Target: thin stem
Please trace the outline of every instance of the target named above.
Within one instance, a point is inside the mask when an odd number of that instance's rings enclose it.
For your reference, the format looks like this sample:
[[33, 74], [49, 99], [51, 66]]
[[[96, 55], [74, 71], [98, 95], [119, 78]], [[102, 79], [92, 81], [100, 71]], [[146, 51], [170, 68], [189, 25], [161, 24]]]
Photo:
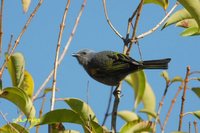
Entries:
[[184, 82], [184, 88], [182, 98], [181, 108], [180, 112], [179, 123], [178, 131], [181, 131], [182, 127], [182, 122], [184, 111], [184, 106], [186, 98], [186, 93], [188, 81], [188, 79], [190, 72], [190, 68], [188, 65], [187, 70]]
[[115, 33], [115, 34], [121, 38], [123, 40], [124, 40], [123, 36], [118, 32], [112, 24], [108, 16], [108, 14], [106, 4], [106, 0], [101, 0], [103, 1], [104, 13], [107, 21], [110, 27]]
[[120, 83], [116, 88], [113, 93], [113, 94], [115, 97], [114, 101], [112, 114], [111, 127], [112, 132], [116, 133], [118, 131], [116, 129], [117, 115], [118, 106], [120, 101], [121, 93], [121, 81]]
[[[73, 28], [70, 36], [64, 48], [64, 49], [61, 54], [58, 61], [58, 66], [60, 65], [65, 56], [70, 45], [75, 33], [80, 20], [80, 18], [82, 14], [87, 1], [88, 0], [84, 0], [81, 6], [81, 8], [77, 17]], [[35, 100], [38, 96], [40, 93], [44, 88], [49, 81], [53, 75], [53, 71], [55, 70], [52, 70], [48, 76], [40, 87], [37, 91], [33, 97], [33, 100]]]
[[162, 129], [162, 133], [164, 133], [165, 128], [168, 121], [170, 115], [174, 106], [174, 105], [179, 94], [183, 88], [184, 82], [182, 82], [177, 91], [174, 97], [171, 102], [170, 107], [165, 118], [165, 119]]
[[200, 74], [200, 71], [193, 71], [189, 74], [191, 75], [196, 74]]
[[[25, 32], [29, 25], [36, 13], [43, 2], [43, 0], [40, 0], [34, 10], [31, 14], [23, 28], [21, 32], [16, 40], [14, 45], [11, 51], [8, 55], [7, 59], [9, 59], [12, 54], [13, 54], [21, 39], [21, 38]], [[2, 78], [3, 72], [6, 66], [6, 59], [5, 59], [0, 71], [0, 80]]]
[[[164, 103], [164, 100], [166, 96], [168, 89], [170, 85], [170, 81], [166, 81], [166, 85], [165, 90], [162, 97], [160, 103], [159, 101], [159, 105], [156, 117], [155, 122], [155, 127], [153, 129], [153, 133], [155, 133], [156, 129], [156, 125], [159, 119], [160, 119], [160, 115], [162, 107]], [[162, 129], [164, 127], [161, 127], [161, 131]]]
[[197, 122], [195, 121], [194, 120], [193, 125], [194, 123], [195, 133], [199, 133], [198, 132]]
[[[141, 0], [141, 1], [138, 7], [136, 19], [134, 24], [133, 31], [131, 39], [132, 41], [130, 43], [129, 47], [127, 51], [127, 54], [128, 56], [132, 47], [132, 44], [135, 42], [137, 42], [136, 36], [136, 32], [137, 30], [138, 24], [140, 17], [140, 16], [142, 9], [144, 1], [145, 0]], [[134, 40], [136, 41], [133, 41]]]
[[0, 111], [0, 114], [6, 122], [11, 128], [11, 129], [17, 133], [19, 133], [19, 132], [14, 126], [13, 127], [11, 123], [10, 125], [10, 123], [7, 119], [5, 115]]
[[191, 133], [191, 122], [189, 122], [189, 132], [187, 133]]
[[[129, 45], [128, 44], [130, 41], [129, 37], [132, 24], [132, 21], [136, 14], [139, 8], [140, 4], [138, 6], [134, 11], [131, 16], [128, 20], [127, 31], [126, 35], [126, 39], [124, 41], [125, 45]], [[127, 51], [127, 50], [126, 49], [126, 51]]]
[[58, 38], [57, 46], [56, 50], [56, 54], [54, 64], [53, 80], [52, 87], [52, 91], [51, 104], [51, 108], [50, 110], [52, 111], [54, 109], [55, 99], [56, 83], [57, 73], [58, 64], [58, 60], [60, 51], [61, 42], [64, 29], [66, 20], [66, 18], [70, 4], [70, 0], [68, 0], [67, 4], [66, 5], [62, 20], [61, 24], [60, 25], [60, 30]]
[[2, 44], [3, 30], [3, 14], [4, 4], [4, 0], [1, 0], [1, 4], [0, 15], [0, 56], [2, 53]]
[[109, 98], [107, 107], [106, 111], [103, 122], [102, 121], [102, 126], [104, 126], [107, 119], [109, 115], [109, 112], [112, 100], [113, 86], [111, 89]]
[[[46, 100], [45, 94], [42, 101], [42, 103], [39, 113], [39, 118], [41, 118], [43, 113], [44, 105], [44, 104]], [[36, 133], [39, 133], [39, 129], [40, 125], [36, 126]]]
[[[179, 2], [176, 2], [174, 6], [172, 8], [165, 16], [157, 25], [148, 31], [144, 33], [143, 33], [135, 38], [140, 39], [152, 33], [160, 27], [172, 13], [179, 4]], [[131, 40], [134, 41], [136, 40]]]
[[9, 53], [12, 46], [13, 35], [11, 34], [10, 40], [8, 45], [7, 52], [8, 53]]
[[[66, 18], [68, 11], [70, 3], [70, 0], [68, 0], [68, 1], [66, 5], [62, 20], [61, 24], [60, 25], [60, 30], [58, 38], [57, 46], [56, 50], [56, 54], [54, 62], [53, 78], [52, 87], [52, 92], [51, 101], [51, 105], [50, 109], [51, 111], [54, 110], [55, 100], [56, 85], [57, 73], [58, 65], [58, 61], [60, 50], [61, 42], [64, 29], [65, 25]], [[48, 129], [49, 133], [52, 133], [52, 127], [49, 123]]]

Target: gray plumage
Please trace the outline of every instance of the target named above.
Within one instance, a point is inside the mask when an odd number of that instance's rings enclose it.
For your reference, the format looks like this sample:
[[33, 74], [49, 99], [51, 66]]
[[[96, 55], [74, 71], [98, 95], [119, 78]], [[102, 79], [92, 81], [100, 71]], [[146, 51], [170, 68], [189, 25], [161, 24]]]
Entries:
[[74, 54], [71, 55], [75, 57], [76, 57], [78, 61], [84, 68], [91, 77], [100, 82], [104, 84], [114, 86], [118, 85], [120, 81], [124, 79], [128, 74], [144, 69], [166, 69], [168, 68], [168, 64], [171, 59], [169, 58], [158, 60], [152, 60], [139, 62], [126, 55], [117, 52], [109, 51], [95, 52], [92, 50], [86, 49], [84, 49]]

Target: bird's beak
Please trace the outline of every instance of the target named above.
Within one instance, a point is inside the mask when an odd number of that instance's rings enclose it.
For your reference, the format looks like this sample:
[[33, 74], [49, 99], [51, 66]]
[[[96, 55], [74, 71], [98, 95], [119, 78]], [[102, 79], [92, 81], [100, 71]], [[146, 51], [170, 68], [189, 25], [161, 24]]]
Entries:
[[74, 57], [78, 57], [80, 55], [76, 53], [72, 53], [73, 58]]

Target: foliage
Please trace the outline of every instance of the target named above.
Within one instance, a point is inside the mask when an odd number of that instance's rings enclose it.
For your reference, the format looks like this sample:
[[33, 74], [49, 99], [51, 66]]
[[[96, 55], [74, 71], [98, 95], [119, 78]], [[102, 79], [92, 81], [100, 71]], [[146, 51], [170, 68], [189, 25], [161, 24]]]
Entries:
[[[19, 52], [13, 52], [15, 49], [11, 52], [8, 51], [5, 55], [5, 62], [12, 84], [8, 87], [4, 87], [3, 84], [2, 76], [4, 69], [3, 65], [1, 68], [0, 91], [0, 98], [3, 98], [16, 105], [21, 114], [25, 116], [30, 126], [27, 128], [18, 123], [8, 123], [0, 127], [0, 132], [4, 133], [9, 132], [19, 132], [28, 133], [31, 128], [41, 126], [46, 124], [52, 126], [53, 132], [58, 133], [58, 132], [75, 133], [80, 132], [72, 129], [65, 129], [63, 123], [79, 124], [86, 133], [104, 133], [111, 132], [107, 127], [100, 124], [95, 113], [88, 103], [80, 99], [68, 97], [69, 98], [61, 98], [64, 103], [66, 103], [69, 108], [61, 108], [52, 110], [42, 115], [42, 106], [40, 112], [38, 119], [35, 115], [39, 109], [34, 107], [34, 80], [31, 74], [25, 68], [25, 59], [23, 54]], [[185, 85], [194, 80], [189, 80], [189, 78], [199, 81], [199, 78], [192, 77], [192, 73], [186, 74], [186, 78], [182, 78], [181, 76], [170, 77], [167, 71], [163, 71], [161, 74], [165, 81], [166, 85], [162, 99], [157, 110], [156, 109], [156, 98], [153, 90], [146, 78], [144, 71], [135, 72], [127, 76], [125, 80], [130, 86], [133, 91], [133, 98], [134, 104], [131, 111], [127, 110], [117, 111], [116, 115], [124, 120], [124, 125], [120, 129], [120, 133], [133, 132], [155, 132], [156, 125], [160, 120], [160, 110], [162, 107], [163, 102], [168, 90], [172, 84], [181, 83], [177, 93], [185, 88], [193, 88], [186, 91], [192, 91], [199, 99], [200, 95], [200, 87], [189, 87]], [[189, 36], [200, 35], [200, 0], [177, 0], [184, 7], [172, 14], [165, 23], [162, 29], [174, 24], [178, 27], [184, 28], [184, 31], [179, 35], [184, 36]], [[142, 4], [138, 6], [135, 24], [137, 28], [137, 21], [141, 13], [139, 9], [144, 5], [149, 4], [153, 4], [162, 7], [164, 11], [167, 11], [169, 4], [169, 0], [141, 0]], [[31, 2], [31, 0], [22, 0], [22, 7], [25, 14], [28, 10]], [[183, 114], [177, 114], [183, 116], [189, 114], [200, 120], [200, 111], [197, 110], [192, 112], [187, 112]], [[136, 35], [133, 34], [133, 38], [123, 38], [124, 44], [128, 39], [129, 47], [130, 49], [134, 39], [138, 42]], [[51, 87], [44, 90], [43, 101], [48, 92], [53, 92], [55, 88]], [[175, 131], [172, 133], [184, 133], [181, 131]], [[171, 101], [175, 102], [177, 97], [176, 97]], [[146, 120], [143, 114], [145, 114], [148, 118]], [[34, 11], [30, 18], [36, 13]], [[17, 45], [19, 40], [14, 43]], [[27, 28], [27, 24], [23, 27]], [[150, 31], [155, 31], [155, 28]], [[127, 32], [127, 37], [130, 35]], [[164, 132], [164, 127], [161, 128]], [[114, 31], [117, 35], [118, 32]], [[74, 32], [70, 35], [73, 36]], [[113, 30], [113, 26], [110, 24]], [[22, 35], [24, 32], [22, 29]], [[161, 25], [162, 23], [157, 24]]]

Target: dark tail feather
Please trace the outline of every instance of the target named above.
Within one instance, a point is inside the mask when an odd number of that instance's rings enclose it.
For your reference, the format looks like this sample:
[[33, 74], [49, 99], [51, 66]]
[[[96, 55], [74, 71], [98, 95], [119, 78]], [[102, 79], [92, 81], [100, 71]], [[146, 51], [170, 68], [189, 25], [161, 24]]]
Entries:
[[169, 58], [165, 58], [167, 59], [154, 60], [144, 61], [142, 62], [143, 66], [143, 69], [168, 69], [168, 63], [169, 63], [171, 59]]

